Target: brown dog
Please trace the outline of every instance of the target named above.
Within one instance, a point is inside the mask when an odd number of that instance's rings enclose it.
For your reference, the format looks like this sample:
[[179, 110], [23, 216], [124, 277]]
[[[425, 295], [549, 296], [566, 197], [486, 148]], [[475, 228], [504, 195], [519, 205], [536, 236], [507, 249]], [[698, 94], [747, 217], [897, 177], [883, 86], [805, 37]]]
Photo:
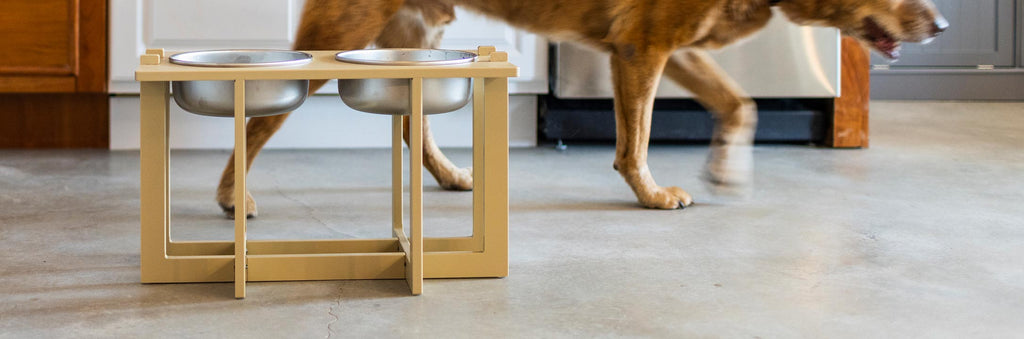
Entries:
[[[632, 188], [641, 204], [648, 208], [673, 209], [692, 205], [692, 197], [681, 188], [658, 186], [647, 165], [647, 151], [655, 89], [663, 73], [693, 93], [698, 101], [714, 113], [717, 121], [704, 177], [713, 187], [732, 189], [748, 185], [751, 176], [752, 164], [750, 147], [756, 124], [756, 109], [753, 101], [701, 50], [721, 47], [747, 36], [764, 27], [772, 15], [771, 7], [776, 6], [792, 21], [798, 24], [835, 27], [867, 44], [886, 57], [897, 58], [901, 41], [918, 42], [932, 39], [949, 26], [929, 0], [307, 0], [294, 49], [300, 50], [342, 50], [359, 49], [373, 43], [382, 48], [405, 47], [435, 48], [438, 44], [445, 24], [454, 19], [454, 5], [510, 23], [514, 26], [555, 39], [567, 39], [587, 43], [610, 53], [615, 92], [615, 109], [617, 137], [614, 167]], [[428, 129], [424, 134], [424, 165], [443, 187], [455, 190], [472, 189], [470, 170], [457, 168], [437, 148]], [[249, 167], [262, 147], [287, 118], [286, 114], [251, 119], [247, 126], [248, 138], [247, 150]], [[233, 156], [223, 174], [217, 195], [218, 204], [231, 216], [233, 208]], [[256, 214], [255, 204], [247, 192], [246, 200], [250, 218]], [[324, 81], [311, 81], [311, 91], [321, 87]]]

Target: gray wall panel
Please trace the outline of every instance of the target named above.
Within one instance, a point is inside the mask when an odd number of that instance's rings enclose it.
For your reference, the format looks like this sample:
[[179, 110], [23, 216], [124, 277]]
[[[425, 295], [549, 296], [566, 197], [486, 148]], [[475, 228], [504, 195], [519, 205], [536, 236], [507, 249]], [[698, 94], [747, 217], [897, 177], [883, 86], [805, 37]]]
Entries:
[[[931, 66], [950, 67], [974, 67], [978, 65], [992, 65], [1004, 67], [1011, 67], [1016, 65], [1016, 46], [1017, 34], [1015, 17], [1017, 10], [1014, 0], [932, 0], [949, 21], [951, 26], [942, 36], [929, 45], [913, 44], [904, 45], [902, 60], [890, 66], [894, 68]], [[885, 64], [888, 62], [877, 56], [873, 56], [873, 64]]]
[[[1024, 0], [934, 0], [950, 21], [951, 28], [932, 44], [923, 46], [906, 45], [903, 59], [886, 70], [872, 70], [871, 98], [876, 99], [947, 100], [1024, 100]], [[975, 70], [978, 65], [996, 65], [994, 70]], [[885, 64], [883, 60], [873, 56], [873, 64]]]

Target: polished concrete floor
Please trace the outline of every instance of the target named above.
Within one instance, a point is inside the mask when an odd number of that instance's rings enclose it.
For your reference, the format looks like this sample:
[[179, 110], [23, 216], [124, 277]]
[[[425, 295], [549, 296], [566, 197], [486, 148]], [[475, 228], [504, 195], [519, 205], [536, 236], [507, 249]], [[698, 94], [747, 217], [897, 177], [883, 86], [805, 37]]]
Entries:
[[[347, 281], [250, 283], [247, 300], [234, 300], [231, 284], [139, 284], [138, 155], [133, 152], [77, 151], [0, 151], [0, 338], [106, 337], [474, 337], [727, 337], [732, 338], [1017, 337], [1024, 328], [1024, 104], [884, 102], [873, 104], [871, 149], [833, 150], [797, 145], [756, 146], [756, 188], [750, 201], [728, 201], [710, 196], [696, 178], [706, 151], [702, 146], [658, 145], [651, 148], [650, 167], [661, 184], [681, 185], [696, 196], [697, 205], [682, 211], [642, 210], [612, 167], [613, 147], [570, 144], [565, 152], [546, 147], [511, 151], [510, 277], [502, 279], [428, 280], [422, 296], [410, 297], [404, 281]], [[267, 151], [257, 162], [249, 180], [262, 214], [249, 224], [253, 238], [344, 238], [388, 236], [388, 150], [340, 150], [336, 151]], [[174, 237], [178, 239], [230, 239], [233, 230], [212, 200], [214, 185], [228, 152], [173, 152], [172, 185]], [[427, 181], [427, 236], [468, 234], [471, 193], [443, 192]], [[451, 158], [468, 165], [470, 152], [452, 149]]]

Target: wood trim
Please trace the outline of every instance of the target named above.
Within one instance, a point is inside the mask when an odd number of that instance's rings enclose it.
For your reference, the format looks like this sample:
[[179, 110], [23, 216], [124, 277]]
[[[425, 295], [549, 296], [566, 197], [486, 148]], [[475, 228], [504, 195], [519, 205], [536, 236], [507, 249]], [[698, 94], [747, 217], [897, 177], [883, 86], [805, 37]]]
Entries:
[[109, 148], [109, 98], [107, 94], [108, 60], [107, 0], [67, 0], [71, 26], [66, 33], [71, 34], [68, 72], [50, 75], [46, 70], [38, 70], [30, 75], [0, 75], [0, 148]]
[[107, 0], [79, 0], [79, 17], [78, 51], [77, 84], [76, 88], [78, 93], [106, 93], [108, 84], [108, 21]]
[[[67, 34], [67, 53], [61, 65], [49, 66], [17, 66], [0, 64], [0, 93], [107, 93], [108, 57], [107, 0], [63, 0], [67, 8], [66, 31], [61, 34]], [[30, 15], [34, 13], [14, 13], [10, 15]], [[4, 34], [18, 34], [18, 29]], [[67, 78], [59, 81], [55, 78]]]
[[863, 148], [869, 146], [869, 114], [870, 92], [870, 57], [868, 51], [855, 39], [848, 37], [844, 37], [842, 42], [841, 89], [841, 96], [835, 99], [832, 129], [827, 141], [828, 146], [836, 148]]
[[0, 94], [0, 148], [109, 148], [109, 96], [102, 93], [75, 94], [71, 93], [57, 94]]
[[65, 93], [74, 92], [76, 87], [76, 81], [74, 77], [60, 76], [2, 76], [0, 79], [0, 93]]
[[69, 59], [69, 65], [71, 69], [71, 75], [76, 76], [79, 74], [81, 61], [81, 54], [78, 49], [81, 39], [80, 35], [82, 24], [80, 14], [82, 10], [81, 6], [82, 4], [77, 0], [68, 0], [69, 12], [68, 22], [71, 23], [69, 42], [68, 48], [70, 52]]

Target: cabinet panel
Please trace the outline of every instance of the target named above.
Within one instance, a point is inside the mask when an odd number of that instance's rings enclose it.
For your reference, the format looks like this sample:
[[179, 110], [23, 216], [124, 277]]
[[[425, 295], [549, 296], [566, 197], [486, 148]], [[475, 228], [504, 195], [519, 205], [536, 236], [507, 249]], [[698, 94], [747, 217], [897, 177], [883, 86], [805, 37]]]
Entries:
[[[133, 79], [139, 56], [148, 48], [162, 48], [170, 50], [184, 50], [234, 48], [265, 48], [286, 49], [291, 47], [302, 10], [304, 0], [221, 0], [215, 1], [193, 0], [111, 0], [111, 91], [117, 93], [138, 93], [138, 86]], [[494, 45], [500, 50], [509, 52], [510, 61], [521, 67], [521, 77], [511, 80], [510, 91], [514, 93], [543, 93], [547, 91], [547, 48], [545, 40], [512, 28], [499, 22], [459, 10], [456, 22], [447, 28], [442, 48], [473, 49], [481, 45]], [[334, 86], [328, 84], [322, 92], [332, 92]]]
[[237, 48], [289, 49], [292, 44], [304, 0], [219, 0], [215, 1], [193, 0], [110, 0], [110, 91], [114, 93], [138, 93], [138, 85], [134, 80], [134, 71], [138, 64], [138, 58], [148, 48], [162, 48], [172, 51]]
[[[140, 55], [148, 48], [162, 48], [172, 51], [224, 48], [263, 48], [286, 49], [291, 47], [305, 0], [180, 0], [110, 0], [110, 92], [115, 93], [138, 93], [139, 88], [133, 77]], [[356, 113], [347, 108], [339, 107], [335, 84], [327, 84], [320, 92], [334, 97], [311, 97], [268, 144], [270, 148], [347, 147], [387, 147], [389, 140], [379, 140], [374, 117]], [[509, 90], [513, 93], [545, 93], [547, 89], [547, 40], [471, 13], [457, 10], [455, 22], [447, 28], [441, 48], [474, 49], [481, 45], [493, 45], [509, 54], [510, 61], [520, 66], [520, 78], [510, 79]], [[224, 148], [232, 145], [220, 142], [221, 133], [200, 133], [207, 129], [218, 130], [219, 119], [210, 119], [188, 114], [172, 114], [171, 132], [177, 134], [175, 148]], [[115, 148], [137, 148], [138, 105], [136, 99], [124, 95], [111, 98], [111, 145]], [[536, 96], [514, 96], [510, 101], [512, 113], [510, 130], [513, 145], [533, 145], [536, 141]], [[470, 140], [464, 132], [472, 124], [471, 116], [465, 110], [432, 118], [432, 125], [440, 145], [465, 147]], [[338, 126], [351, 129], [352, 133], [337, 133]], [[237, 7], [246, 7], [243, 15], [231, 10]], [[331, 132], [318, 133], [326, 128]]]
[[302, 0], [263, 0], [259, 1], [237, 0], [220, 0], [216, 1], [196, 0], [148, 0], [143, 2], [144, 14], [142, 21], [148, 24], [143, 40], [145, 44], [170, 49], [231, 48], [250, 48], [255, 47], [286, 48], [291, 45], [294, 35], [294, 29], [297, 25], [295, 13], [301, 10]]
[[0, 148], [104, 148], [108, 146], [109, 97], [106, 93], [107, 75], [107, 0], [0, 0]]
[[548, 89], [547, 67], [547, 40], [541, 37], [511, 27], [499, 21], [456, 8], [456, 19], [445, 31], [442, 48], [457, 49], [475, 49], [479, 46], [486, 45], [494, 46], [500, 51], [506, 51], [509, 55], [509, 61], [520, 67], [520, 77], [510, 79], [510, 93], [547, 93]]
[[106, 0], [0, 0], [0, 73], [0, 93], [70, 93], [77, 92], [102, 93], [106, 91], [107, 75], [107, 61]]
[[[903, 56], [900, 61], [892, 65], [893, 68], [906, 67], [939, 66], [948, 67], [975, 67], [979, 65], [1014, 66], [1016, 57], [1014, 49], [1015, 35], [1015, 22], [1014, 18], [1016, 11], [1014, 0], [932, 0], [950, 23], [950, 28], [930, 45], [910, 44], [904, 45]], [[887, 62], [876, 55], [872, 57], [875, 64], [883, 64]]]
[[74, 75], [77, 64], [77, 38], [78, 25], [77, 0], [8, 0], [0, 2], [0, 42], [0, 74], [7, 75]]

